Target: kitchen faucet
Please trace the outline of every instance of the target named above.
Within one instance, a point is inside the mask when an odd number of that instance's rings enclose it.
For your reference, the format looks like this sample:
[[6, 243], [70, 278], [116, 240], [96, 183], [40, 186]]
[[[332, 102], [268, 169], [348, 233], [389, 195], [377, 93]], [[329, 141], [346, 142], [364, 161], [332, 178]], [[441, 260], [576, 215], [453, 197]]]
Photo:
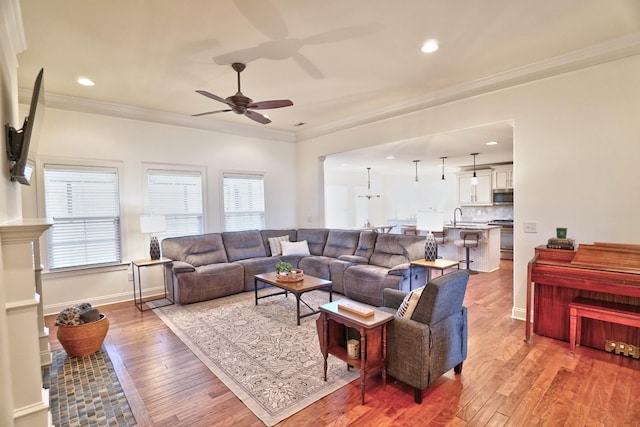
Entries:
[[458, 207], [454, 209], [454, 214], [453, 221], [454, 229], [456, 226], [456, 212], [459, 211], [460, 211], [460, 216], [462, 220], [462, 215], [463, 215], [462, 211], [460, 207]]

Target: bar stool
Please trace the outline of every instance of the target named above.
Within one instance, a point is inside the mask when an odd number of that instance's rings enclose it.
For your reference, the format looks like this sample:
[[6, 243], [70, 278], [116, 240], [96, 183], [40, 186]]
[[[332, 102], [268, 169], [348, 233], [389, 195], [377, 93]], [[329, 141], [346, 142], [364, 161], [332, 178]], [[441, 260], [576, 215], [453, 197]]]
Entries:
[[459, 239], [454, 240], [454, 245], [465, 248], [466, 250], [466, 259], [461, 261], [466, 263], [466, 269], [469, 274], [477, 274], [479, 271], [474, 271], [470, 269], [470, 263], [473, 262], [470, 258], [470, 249], [478, 247], [481, 236], [481, 232], [477, 231], [467, 230], [461, 230], [459, 234]]

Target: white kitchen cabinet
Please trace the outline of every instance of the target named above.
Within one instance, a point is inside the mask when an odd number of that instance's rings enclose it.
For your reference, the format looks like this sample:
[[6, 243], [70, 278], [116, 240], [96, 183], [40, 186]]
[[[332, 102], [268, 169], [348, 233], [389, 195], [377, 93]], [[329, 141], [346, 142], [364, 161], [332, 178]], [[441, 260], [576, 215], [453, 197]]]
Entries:
[[492, 170], [476, 170], [476, 176], [478, 180], [477, 185], [471, 185], [471, 179], [474, 172], [465, 172], [458, 175], [458, 201], [459, 205], [466, 206], [464, 205], [485, 206], [492, 205]]
[[513, 182], [513, 165], [503, 166], [494, 168], [493, 173], [493, 181], [494, 189], [510, 189], [514, 187]]

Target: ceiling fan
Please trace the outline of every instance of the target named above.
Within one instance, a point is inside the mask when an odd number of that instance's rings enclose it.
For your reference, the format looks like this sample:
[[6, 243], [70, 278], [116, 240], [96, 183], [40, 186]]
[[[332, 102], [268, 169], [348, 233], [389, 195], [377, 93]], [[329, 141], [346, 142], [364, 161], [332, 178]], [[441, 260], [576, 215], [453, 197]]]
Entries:
[[232, 67], [237, 73], [237, 81], [238, 89], [235, 95], [224, 98], [218, 96], [203, 90], [196, 90], [197, 93], [218, 101], [228, 105], [230, 108], [226, 109], [206, 112], [192, 115], [193, 117], [232, 111], [237, 114], [242, 114], [253, 120], [262, 124], [267, 124], [272, 121], [263, 115], [252, 110], [272, 109], [291, 106], [294, 104], [289, 100], [274, 100], [255, 102], [241, 93], [240, 86], [240, 73], [245, 69], [246, 65], [242, 63], [233, 63]]

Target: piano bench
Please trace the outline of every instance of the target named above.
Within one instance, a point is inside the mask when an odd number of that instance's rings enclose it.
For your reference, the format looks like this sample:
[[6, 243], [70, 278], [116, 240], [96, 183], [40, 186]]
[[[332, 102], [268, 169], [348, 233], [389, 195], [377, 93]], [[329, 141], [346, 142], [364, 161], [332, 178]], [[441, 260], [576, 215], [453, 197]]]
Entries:
[[574, 352], [576, 345], [580, 346], [581, 336], [581, 318], [583, 317], [640, 328], [640, 306], [583, 298], [577, 298], [569, 304], [570, 320], [570, 350]]

